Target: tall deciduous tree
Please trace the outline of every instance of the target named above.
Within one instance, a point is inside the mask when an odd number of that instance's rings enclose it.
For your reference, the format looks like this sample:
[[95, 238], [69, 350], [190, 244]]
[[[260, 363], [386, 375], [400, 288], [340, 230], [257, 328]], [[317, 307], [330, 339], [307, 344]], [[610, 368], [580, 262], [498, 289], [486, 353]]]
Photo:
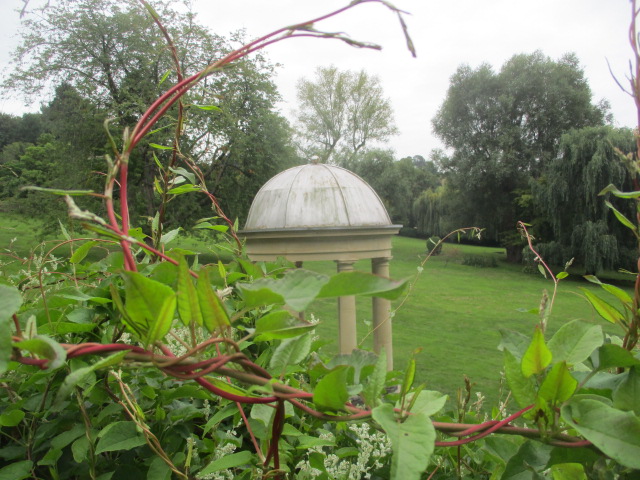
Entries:
[[[165, 37], [141, 3], [118, 0], [67, 0], [53, 2], [25, 17], [21, 44], [16, 53], [16, 68], [5, 80], [3, 87], [17, 89], [27, 94], [36, 94], [50, 86], [64, 81], [121, 125], [132, 125], [155, 99], [177, 81], [173, 55]], [[264, 175], [262, 182], [278, 171], [282, 159], [290, 160], [290, 134], [285, 122], [275, 111], [278, 94], [272, 82], [272, 67], [261, 57], [253, 57], [206, 79], [184, 97], [186, 114], [183, 121], [188, 131], [180, 153], [203, 166], [213, 190], [221, 191], [224, 184], [241, 177]], [[179, 12], [172, 6], [177, 2], [159, 0], [152, 3], [176, 48], [175, 53], [184, 75], [195, 73], [224, 55], [238, 38], [227, 39], [211, 33], [197, 23], [193, 14]], [[170, 147], [177, 117], [176, 106], [134, 153], [130, 173], [138, 188], [130, 194], [135, 214], [152, 216], [156, 209], [158, 197], [154, 187], [157, 174], [155, 156], [165, 167], [171, 157], [170, 150], [155, 148], [152, 144]], [[244, 148], [249, 142], [264, 139], [269, 131], [275, 134], [259, 149]], [[227, 206], [245, 208], [244, 203], [229, 195]], [[243, 212], [231, 211], [230, 215], [241, 216]], [[179, 217], [185, 221], [184, 208]], [[184, 202], [180, 197], [174, 204]]]
[[[570, 129], [604, 124], [607, 105], [593, 105], [590, 89], [575, 55], [569, 53], [556, 62], [538, 51], [532, 54], [513, 56], [497, 73], [486, 63], [475, 69], [462, 65], [452, 77], [447, 96], [433, 121], [434, 131], [452, 151], [452, 155], [441, 164], [447, 174], [452, 192], [462, 200], [462, 219], [466, 224], [484, 227], [489, 238], [498, 240], [504, 232], [514, 231], [520, 210], [518, 200], [528, 189], [529, 179], [537, 177], [546, 163], [554, 158], [561, 136]], [[517, 261], [519, 245], [507, 245], [511, 258]]]
[[[629, 251], [633, 246], [635, 239], [629, 230], [620, 224], [599, 194], [610, 183], [628, 191], [634, 189], [626, 168], [620, 157], [621, 153], [633, 152], [635, 145], [635, 139], [632, 130], [607, 127], [592, 127], [572, 131], [562, 136], [559, 155], [547, 164], [540, 179], [533, 184], [534, 202], [548, 220], [552, 234], [550, 239], [538, 234], [540, 253], [548, 260], [561, 265], [573, 257], [590, 273], [594, 274], [605, 268], [619, 267], [632, 268], [627, 260], [637, 257], [637, 252]], [[610, 201], [630, 218], [634, 217], [634, 206], [632, 202], [621, 201], [612, 196]]]
[[397, 133], [389, 100], [385, 98], [379, 79], [364, 72], [340, 71], [335, 66], [317, 68], [314, 80], [301, 79], [297, 85], [299, 106], [297, 117], [300, 128], [298, 134], [300, 151], [306, 156], [319, 155], [323, 162], [348, 163], [374, 142], [384, 142]]

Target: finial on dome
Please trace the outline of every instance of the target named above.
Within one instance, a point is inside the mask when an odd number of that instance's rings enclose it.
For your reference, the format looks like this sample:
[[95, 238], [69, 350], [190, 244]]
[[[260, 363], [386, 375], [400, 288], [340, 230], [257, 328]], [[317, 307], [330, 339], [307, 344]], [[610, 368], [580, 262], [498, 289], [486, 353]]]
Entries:
[[316, 165], [320, 163], [320, 157], [317, 155], [313, 155], [310, 160], [310, 163], [314, 165]]

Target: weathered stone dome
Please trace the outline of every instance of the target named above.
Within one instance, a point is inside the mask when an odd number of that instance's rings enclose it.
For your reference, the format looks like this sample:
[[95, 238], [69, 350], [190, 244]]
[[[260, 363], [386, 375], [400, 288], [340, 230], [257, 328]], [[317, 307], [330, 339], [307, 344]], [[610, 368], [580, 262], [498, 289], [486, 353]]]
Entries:
[[357, 175], [343, 168], [322, 164], [307, 164], [286, 170], [270, 179], [258, 192], [251, 206], [244, 231], [291, 229], [369, 227], [378, 226], [391, 226], [391, 220], [382, 202], [372, 187]]

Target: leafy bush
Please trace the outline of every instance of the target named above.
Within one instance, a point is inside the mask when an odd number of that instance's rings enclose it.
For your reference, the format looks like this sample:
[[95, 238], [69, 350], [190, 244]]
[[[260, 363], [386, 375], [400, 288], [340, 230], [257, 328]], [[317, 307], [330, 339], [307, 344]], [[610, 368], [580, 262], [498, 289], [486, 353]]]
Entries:
[[443, 243], [441, 238], [437, 236], [432, 236], [426, 240], [426, 248], [428, 253], [432, 255], [440, 255], [442, 252]]
[[497, 268], [498, 264], [496, 257], [493, 255], [478, 255], [466, 254], [463, 256], [462, 263], [464, 265], [471, 266], [481, 268]]

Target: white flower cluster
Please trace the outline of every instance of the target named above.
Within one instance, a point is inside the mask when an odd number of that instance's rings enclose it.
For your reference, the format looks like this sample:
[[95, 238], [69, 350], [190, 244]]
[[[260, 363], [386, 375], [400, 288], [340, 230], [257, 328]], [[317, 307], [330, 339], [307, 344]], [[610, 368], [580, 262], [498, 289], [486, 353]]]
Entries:
[[[308, 455], [315, 452], [324, 454], [324, 466], [327, 473], [333, 480], [351, 480], [370, 479], [373, 472], [384, 467], [392, 451], [390, 442], [384, 433], [374, 430], [367, 423], [357, 424], [349, 424], [349, 430], [354, 433], [358, 441], [358, 457], [351, 457], [339, 458], [333, 451], [335, 447], [313, 447], [308, 450], [307, 458], [296, 465], [299, 472], [296, 478], [299, 480], [316, 479], [323, 473], [310, 465]], [[333, 434], [326, 432], [319, 435], [319, 439], [334, 440]]]
[[[215, 472], [201, 476], [199, 474], [197, 477], [198, 479], [209, 480], [233, 480], [235, 475], [231, 469], [226, 469]], [[233, 442], [228, 442], [223, 445], [218, 447], [216, 450], [215, 456], [212, 461], [214, 461], [234, 453], [237, 447]], [[195, 450], [194, 455], [195, 457]]]

